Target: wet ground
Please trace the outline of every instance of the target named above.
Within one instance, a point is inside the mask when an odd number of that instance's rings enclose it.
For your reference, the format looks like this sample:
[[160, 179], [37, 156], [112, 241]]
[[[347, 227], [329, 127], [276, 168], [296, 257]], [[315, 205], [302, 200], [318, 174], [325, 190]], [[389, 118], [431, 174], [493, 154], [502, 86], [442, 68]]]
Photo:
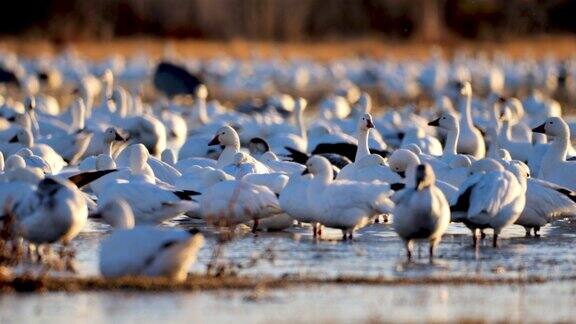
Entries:
[[[540, 278], [540, 283], [478, 285], [473, 282], [457, 285], [453, 283], [406, 285], [298, 285], [283, 289], [265, 289], [261, 291], [222, 291], [178, 293], [102, 292], [28, 294], [10, 294], [0, 297], [0, 323], [13, 322], [19, 319], [51, 320], [56, 314], [59, 322], [74, 321], [102, 322], [147, 319], [184, 321], [193, 318], [203, 322], [238, 320], [261, 322], [276, 318], [280, 321], [331, 322], [403, 320], [529, 320], [542, 321], [571, 319], [576, 313], [576, 281], [571, 279], [576, 272], [576, 255], [574, 251], [576, 225], [568, 221], [560, 221], [543, 229], [541, 238], [524, 237], [524, 229], [513, 226], [504, 231], [500, 249], [492, 249], [490, 234], [477, 251], [471, 247], [471, 237], [467, 229], [459, 225], [452, 225], [438, 248], [436, 261], [429, 265], [426, 244], [417, 245], [415, 262], [406, 264], [404, 246], [389, 224], [374, 224], [358, 231], [353, 242], [343, 242], [339, 231], [327, 230], [322, 240], [312, 239], [310, 227], [295, 227], [286, 232], [252, 234], [246, 231], [224, 246], [223, 261], [247, 266], [249, 259], [259, 255], [269, 256], [237, 272], [247, 276], [337, 278], [341, 276], [395, 279], [418, 278], [440, 278], [515, 279]], [[76, 241], [78, 276], [98, 276], [97, 261], [98, 243], [110, 228], [102, 224], [92, 223]], [[209, 240], [190, 272], [202, 274], [211, 260], [216, 238], [212, 231], [191, 221], [183, 221], [169, 226], [200, 227]]]

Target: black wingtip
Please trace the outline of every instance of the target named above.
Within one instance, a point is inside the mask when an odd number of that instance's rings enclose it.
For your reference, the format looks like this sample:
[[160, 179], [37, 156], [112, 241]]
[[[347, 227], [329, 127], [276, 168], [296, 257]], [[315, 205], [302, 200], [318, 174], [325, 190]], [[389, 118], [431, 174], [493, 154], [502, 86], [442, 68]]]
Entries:
[[202, 194], [200, 193], [195, 191], [189, 190], [181, 190], [177, 191], [173, 191], [173, 192], [176, 196], [182, 200], [188, 200], [188, 201], [192, 200], [191, 196], [196, 196]]
[[392, 183], [391, 185], [390, 183], [390, 188], [394, 191], [398, 191], [404, 189], [406, 185], [403, 183]]
[[301, 164], [305, 164], [309, 158], [309, 157], [306, 153], [302, 152], [299, 151], [289, 147], [284, 147], [290, 154], [286, 156], [290, 158], [291, 158], [293, 162], [296, 162]]
[[117, 171], [117, 169], [111, 169], [107, 170], [104, 170], [84, 172], [70, 177], [69, 176], [68, 180], [75, 184], [78, 188], [81, 188], [86, 185], [98, 179], [107, 174]]
[[192, 235], [200, 234], [201, 233], [199, 229], [195, 227], [188, 229], [188, 233], [190, 233]]

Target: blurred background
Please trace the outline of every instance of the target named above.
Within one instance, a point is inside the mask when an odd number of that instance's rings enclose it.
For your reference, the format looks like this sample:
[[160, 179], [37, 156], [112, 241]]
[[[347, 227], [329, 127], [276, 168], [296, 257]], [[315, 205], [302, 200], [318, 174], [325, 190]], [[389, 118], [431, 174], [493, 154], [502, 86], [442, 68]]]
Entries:
[[576, 0], [353, 0], [133, 0], [21, 0], [12, 2], [0, 21], [0, 35], [47, 39], [55, 43], [83, 40], [108, 40], [119, 37], [133, 37], [191, 38], [209, 40], [227, 40], [234, 39], [280, 41], [309, 41], [346, 39], [362, 37], [379, 37], [396, 40], [442, 41], [453, 39], [493, 40], [497, 41], [537, 34], [576, 34]]

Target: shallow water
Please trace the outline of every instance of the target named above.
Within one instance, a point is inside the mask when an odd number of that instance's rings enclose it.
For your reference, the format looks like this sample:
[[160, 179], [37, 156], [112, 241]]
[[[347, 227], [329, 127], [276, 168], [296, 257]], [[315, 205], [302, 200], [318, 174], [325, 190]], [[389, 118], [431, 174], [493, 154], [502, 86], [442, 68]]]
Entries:
[[[568, 221], [560, 221], [543, 229], [541, 238], [525, 237], [523, 228], [516, 226], [509, 227], [502, 232], [500, 249], [492, 248], [489, 234], [478, 251], [471, 247], [471, 236], [469, 230], [458, 224], [452, 224], [436, 252], [437, 259], [434, 264], [429, 265], [427, 243], [416, 244], [416, 263], [406, 264], [404, 245], [389, 224], [373, 224], [358, 231], [352, 243], [342, 241], [340, 231], [327, 229], [320, 240], [313, 239], [310, 227], [295, 227], [286, 232], [253, 234], [246, 231], [225, 246], [225, 258], [233, 263], [246, 263], [251, 256], [262, 254], [267, 248], [273, 251], [273, 261], [262, 260], [252, 267], [242, 270], [239, 274], [250, 275], [263, 274], [273, 276], [296, 275], [332, 278], [338, 276], [383, 276], [392, 278], [413, 277], [475, 276], [492, 278], [534, 276], [549, 278], [559, 278], [576, 273], [576, 254], [573, 247], [575, 243], [576, 225]], [[91, 223], [87, 230], [76, 239], [77, 261], [80, 275], [98, 275], [97, 262], [98, 243], [109, 228], [103, 224]], [[202, 274], [211, 258], [216, 239], [210, 230], [188, 220], [177, 224], [173, 223], [169, 226], [199, 227], [208, 237], [206, 246], [201, 250], [198, 261], [190, 271]]]
[[238, 291], [217, 291], [198, 293], [159, 293], [105, 292], [55, 293], [37, 295], [23, 294], [4, 295], [0, 300], [0, 323], [21, 323], [26, 321], [48, 323], [113, 323], [159, 322], [168, 323], [181, 322], [214, 323], [246, 322], [255, 323], [291, 323], [295, 322], [316, 323], [335, 323], [397, 321], [527, 321], [535, 322], [550, 321], [572, 321], [576, 313], [576, 283], [553, 282], [544, 284], [492, 286], [467, 285], [463, 286], [443, 285], [403, 286], [360, 286], [344, 285], [296, 286], [291, 288], [264, 292], [259, 298], [254, 298], [252, 292]]
[[[406, 321], [427, 320], [507, 320], [556, 321], [573, 319], [576, 314], [576, 281], [556, 280], [576, 273], [576, 254], [574, 250], [576, 225], [568, 221], [560, 221], [543, 229], [541, 238], [525, 238], [523, 228], [514, 226], [503, 231], [500, 249], [492, 249], [490, 234], [477, 252], [471, 246], [471, 234], [462, 226], [452, 224], [439, 247], [435, 264], [428, 264], [426, 243], [416, 247], [416, 263], [406, 264], [404, 246], [389, 224], [373, 224], [357, 232], [353, 242], [343, 242], [339, 231], [327, 230], [321, 240], [312, 239], [310, 227], [295, 227], [286, 232], [250, 234], [247, 230], [225, 246], [225, 258], [233, 262], [244, 263], [252, 256], [271, 248], [274, 256], [273, 261], [262, 260], [253, 266], [239, 271], [241, 275], [293, 276], [297, 275], [327, 278], [346, 276], [401, 278], [440, 278], [461, 276], [483, 278], [522, 278], [536, 276], [552, 280], [543, 284], [459, 285], [449, 284], [427, 285], [304, 285], [266, 291], [262, 294], [246, 291], [226, 291], [163, 293], [123, 292], [93, 292], [2, 295], [0, 299], [0, 323], [20, 322], [24, 318], [32, 321], [85, 322], [189, 321], [208, 322], [268, 322], [272, 320], [280, 322], [333, 322], [402, 320]], [[98, 243], [109, 230], [108, 226], [92, 222], [74, 242], [77, 253], [78, 276], [98, 275], [97, 263]], [[172, 222], [167, 226], [199, 227], [207, 235], [207, 242], [191, 272], [204, 273], [216, 240], [212, 231], [192, 221]]]

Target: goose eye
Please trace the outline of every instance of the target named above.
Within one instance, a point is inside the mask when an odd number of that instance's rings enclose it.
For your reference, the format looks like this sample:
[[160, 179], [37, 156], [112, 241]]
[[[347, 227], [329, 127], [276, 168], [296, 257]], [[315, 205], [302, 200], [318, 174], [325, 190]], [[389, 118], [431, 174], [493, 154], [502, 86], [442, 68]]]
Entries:
[[446, 117], [442, 117], [442, 119], [446, 119]]
[[550, 124], [554, 124], [553, 120], [552, 122], [551, 120]]

